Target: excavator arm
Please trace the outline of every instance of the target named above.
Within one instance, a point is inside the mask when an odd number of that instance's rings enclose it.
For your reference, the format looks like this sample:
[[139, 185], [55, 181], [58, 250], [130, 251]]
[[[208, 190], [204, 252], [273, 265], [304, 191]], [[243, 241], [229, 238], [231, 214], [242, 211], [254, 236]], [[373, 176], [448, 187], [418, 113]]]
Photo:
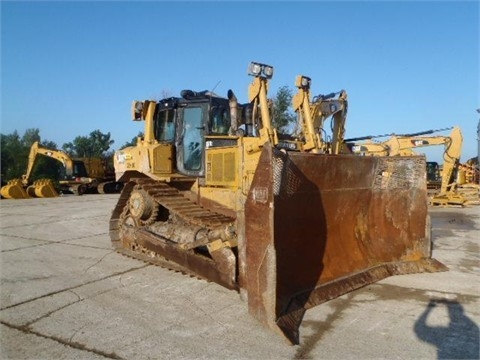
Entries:
[[[466, 199], [460, 194], [456, 194], [454, 186], [455, 181], [453, 177], [455, 170], [458, 168], [461, 155], [461, 152], [463, 141], [462, 133], [459, 127], [454, 127], [450, 135], [451, 136], [439, 136], [420, 138], [414, 137], [410, 139], [404, 139], [410, 141], [411, 146], [418, 147], [444, 144], [443, 165], [441, 172], [441, 182], [440, 193], [436, 195], [430, 200], [433, 205], [465, 205]], [[401, 156], [403, 149], [408, 150], [407, 146], [401, 146], [397, 151]]]
[[433, 203], [444, 204], [462, 204], [465, 200], [460, 196], [454, 196], [453, 191], [452, 177], [456, 168], [458, 167], [461, 154], [463, 139], [461, 131], [459, 127], [454, 127], [449, 136], [432, 136], [398, 135], [394, 135], [386, 141], [377, 143], [367, 140], [369, 142], [347, 143], [348, 148], [354, 153], [370, 156], [410, 156], [415, 155], [414, 148], [430, 146], [443, 145], [445, 148], [443, 156], [444, 161], [441, 173], [441, 184], [440, 193], [433, 198]]
[[32, 172], [39, 155], [47, 156], [61, 162], [65, 167], [67, 176], [71, 176], [73, 172], [73, 160], [68, 155], [61, 151], [42, 148], [37, 141], [32, 144], [30, 149], [26, 173], [19, 179], [13, 179], [0, 189], [1, 196], [8, 199], [24, 199], [32, 197], [55, 197], [59, 195], [50, 179], [40, 179], [29, 185]]
[[389, 139], [380, 143], [369, 142], [357, 143], [350, 143], [349, 147], [353, 153], [378, 156], [410, 156], [415, 155], [413, 148], [440, 145], [444, 145], [445, 149], [443, 157], [444, 161], [441, 177], [442, 177], [441, 194], [447, 193], [451, 187], [450, 181], [454, 171], [458, 165], [460, 158], [463, 139], [460, 128], [454, 127], [450, 135], [446, 136], [393, 136]]
[[454, 171], [458, 166], [461, 154], [463, 139], [460, 129], [456, 126], [452, 131], [450, 137], [445, 139], [445, 149], [443, 157], [444, 161], [443, 166], [441, 173], [442, 182], [441, 189], [441, 195], [446, 193], [452, 190], [450, 182]]
[[73, 161], [67, 154], [62, 151], [56, 150], [51, 150], [40, 146], [38, 140], [32, 144], [29, 155], [27, 169], [26, 173], [22, 177], [22, 182], [24, 186], [28, 185], [32, 171], [37, 160], [37, 155], [42, 155], [47, 156], [56, 160], [62, 163], [66, 170], [66, 175], [70, 177], [73, 173]]
[[374, 142], [370, 139], [365, 142], [351, 143], [347, 143], [349, 148], [353, 153], [357, 154], [375, 156], [411, 156], [416, 154], [413, 150], [413, 148], [439, 145], [445, 144], [446, 145], [450, 143], [452, 139], [452, 136], [434, 136], [430, 137], [424, 136], [408, 136], [392, 135], [388, 140], [381, 142]]

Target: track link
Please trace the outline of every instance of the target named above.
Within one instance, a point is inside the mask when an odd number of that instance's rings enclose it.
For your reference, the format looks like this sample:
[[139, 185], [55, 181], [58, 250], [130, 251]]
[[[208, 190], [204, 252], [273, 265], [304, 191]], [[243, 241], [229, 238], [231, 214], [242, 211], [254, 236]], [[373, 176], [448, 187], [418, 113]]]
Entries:
[[181, 218], [186, 222], [209, 229], [213, 229], [222, 225], [226, 225], [235, 221], [235, 219], [212, 211], [201, 206], [191, 201], [182, 195], [180, 191], [164, 182], [160, 182], [149, 179], [145, 179], [135, 179], [135, 181], [143, 189], [159, 204], [167, 209], [172, 213]]
[[232, 260], [232, 252], [229, 248], [226, 254], [215, 255], [215, 259], [193, 250], [183, 250], [177, 244], [149, 231], [147, 226], [134, 226], [127, 229], [121, 227], [128, 210], [129, 197], [134, 189], [140, 189], [146, 192], [158, 205], [163, 207], [186, 223], [206, 229], [211, 230], [234, 223], [235, 219], [204, 208], [186, 198], [180, 191], [166, 183], [144, 178], [133, 179], [125, 185], [116, 206], [113, 211], [110, 222], [110, 235], [112, 244], [116, 251], [126, 256], [130, 257], [188, 275], [216, 282], [228, 288], [237, 289], [236, 276], [236, 262]]

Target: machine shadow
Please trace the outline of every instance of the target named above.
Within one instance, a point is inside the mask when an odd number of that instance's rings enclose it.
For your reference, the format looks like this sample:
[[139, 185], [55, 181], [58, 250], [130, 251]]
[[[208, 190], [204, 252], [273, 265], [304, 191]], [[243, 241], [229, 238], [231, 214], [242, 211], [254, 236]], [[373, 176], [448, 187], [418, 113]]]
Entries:
[[[307, 309], [310, 295], [318, 285], [324, 266], [323, 261], [327, 239], [327, 225], [320, 192], [319, 186], [307, 178], [304, 173], [291, 158], [285, 155], [282, 160], [283, 164], [281, 173], [274, 174], [275, 190], [276, 194], [274, 202], [274, 226], [277, 269], [277, 301], [276, 306], [277, 324], [289, 340], [295, 344], [299, 344], [299, 327]], [[276, 156], [281, 156], [278, 152]]]
[[[437, 359], [480, 359], [480, 337], [478, 325], [467, 316], [465, 314], [463, 306], [456, 301], [452, 301], [444, 299], [436, 300], [433, 299], [429, 301], [425, 310], [415, 322], [414, 329], [416, 335], [420, 340], [437, 346]], [[448, 326], [431, 326], [427, 324], [428, 318], [438, 306], [446, 306], [449, 316], [449, 322]]]

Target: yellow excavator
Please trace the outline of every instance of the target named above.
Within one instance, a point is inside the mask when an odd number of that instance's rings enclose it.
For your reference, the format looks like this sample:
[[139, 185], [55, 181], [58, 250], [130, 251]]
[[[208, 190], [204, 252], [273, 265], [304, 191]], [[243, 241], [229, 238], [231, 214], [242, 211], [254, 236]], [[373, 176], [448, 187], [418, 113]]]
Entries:
[[[420, 147], [440, 145], [444, 145], [443, 165], [441, 169], [432, 162], [428, 163], [430, 179], [428, 186], [437, 189], [430, 200], [432, 205], [448, 205], [461, 206], [466, 204], [467, 200], [457, 189], [457, 183], [455, 177], [457, 171], [462, 170], [458, 167], [461, 154], [463, 139], [461, 131], [459, 127], [453, 127], [450, 135], [446, 136], [432, 135], [434, 136], [426, 136], [434, 132], [433, 130], [414, 134], [394, 135], [385, 141], [381, 142], [375, 142], [370, 139], [364, 142], [357, 142], [350, 140], [346, 140], [346, 147], [353, 153], [366, 156], [411, 156], [416, 154], [413, 149]], [[436, 181], [432, 175], [438, 172], [440, 181]]]
[[30, 184], [30, 177], [39, 156], [46, 156], [56, 160], [62, 163], [65, 170], [65, 174], [62, 180], [58, 181], [60, 192], [81, 195], [87, 192], [111, 193], [120, 192], [124, 184], [114, 182], [114, 173], [108, 171], [106, 162], [99, 158], [85, 158], [73, 159], [63, 151], [43, 148], [38, 141], [33, 143], [30, 149], [26, 173], [19, 179], [15, 179], [10, 181], [0, 189], [1, 196], [8, 199], [23, 199], [35, 197], [55, 197], [60, 195], [51, 179], [40, 179]]
[[[473, 167], [467, 164], [459, 164], [462, 142], [462, 135], [459, 128], [454, 128], [450, 136], [425, 136], [436, 132], [432, 130], [413, 134], [395, 135], [383, 142], [374, 142], [371, 137], [361, 137], [367, 142], [344, 143], [345, 126], [347, 111], [347, 94], [345, 90], [325, 95], [319, 95], [312, 98], [310, 91], [311, 79], [305, 76], [298, 76], [295, 83], [298, 91], [293, 98], [293, 107], [297, 114], [300, 129], [302, 129], [301, 139], [303, 144], [300, 148], [304, 151], [335, 154], [344, 153], [352, 153], [371, 156], [416, 156], [413, 148], [426, 146], [445, 145], [445, 166], [441, 167], [435, 162], [427, 162], [427, 187], [433, 205], [456, 205], [479, 203], [478, 187], [474, 183]], [[327, 132], [324, 125], [326, 119], [332, 116], [331, 139], [328, 139]]]
[[307, 309], [391, 275], [424, 272], [445, 271], [446, 267], [431, 257], [431, 244], [425, 178], [425, 157], [361, 157], [350, 155], [315, 153], [307, 150], [309, 141], [284, 142], [273, 127], [268, 106], [267, 91], [274, 67], [252, 62], [247, 73], [254, 77], [248, 92], [248, 103], [240, 104], [230, 89], [226, 99], [208, 91], [183, 90], [180, 97], [133, 102], [132, 113], [133, 120], [146, 122], [144, 136], [138, 138], [136, 145], [116, 152], [114, 158], [116, 180], [126, 183], [110, 219], [110, 235], [113, 247], [122, 254], [211, 281], [240, 292], [247, 301], [250, 314], [266, 326], [283, 335], [293, 343], [299, 343], [299, 326]]

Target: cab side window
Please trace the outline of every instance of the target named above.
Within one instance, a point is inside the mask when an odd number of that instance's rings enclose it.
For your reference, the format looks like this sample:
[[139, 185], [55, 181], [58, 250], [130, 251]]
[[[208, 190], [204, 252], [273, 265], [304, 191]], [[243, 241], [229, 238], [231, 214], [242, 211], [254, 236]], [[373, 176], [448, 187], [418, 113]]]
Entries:
[[216, 106], [211, 109], [211, 113], [210, 134], [213, 135], [227, 135], [230, 127], [230, 113], [228, 108], [221, 106]]
[[166, 110], [159, 111], [155, 123], [155, 138], [160, 142], [173, 142], [175, 138], [175, 109], [164, 109]]

